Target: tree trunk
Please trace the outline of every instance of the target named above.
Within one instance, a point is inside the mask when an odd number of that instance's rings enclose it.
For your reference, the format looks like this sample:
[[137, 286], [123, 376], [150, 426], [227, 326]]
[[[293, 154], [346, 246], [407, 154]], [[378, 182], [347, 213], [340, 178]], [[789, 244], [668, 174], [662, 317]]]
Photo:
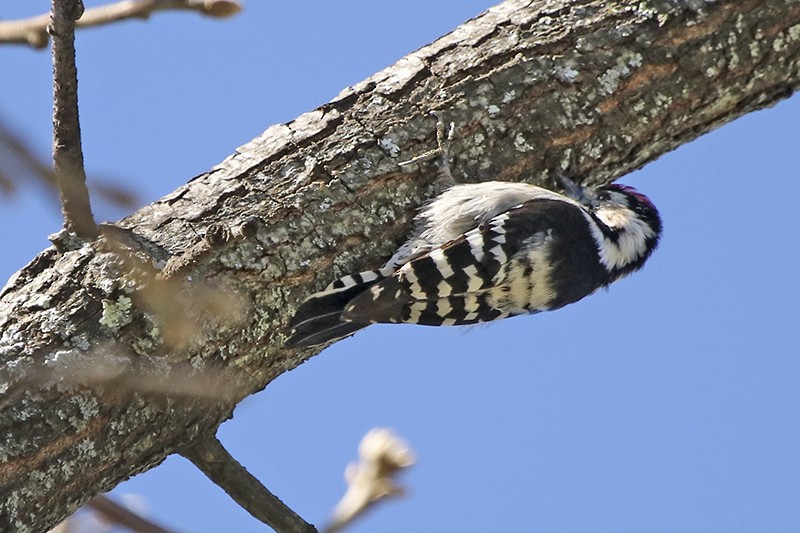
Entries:
[[593, 183], [607, 182], [720, 125], [790, 95], [800, 82], [800, 4], [787, 0], [743, 0], [736, 2], [664, 1], [509, 0], [344, 92], [331, 102], [286, 124], [273, 126], [211, 170], [108, 229], [100, 241], [87, 244], [62, 236], [9, 281], [0, 298], [0, 433], [0, 531], [40, 531], [52, 526], [94, 495], [156, 465], [197, 438], [213, 433], [237, 403], [320, 350], [285, 350], [286, 324], [300, 300], [342, 274], [380, 265], [409, 230], [415, 210], [426, 198], [434, 173], [427, 164], [401, 168], [396, 164], [434, 146], [434, 124], [427, 111], [438, 110], [458, 128], [452, 148], [454, 176], [466, 181], [521, 180], [554, 187], [553, 174], [561, 173]]

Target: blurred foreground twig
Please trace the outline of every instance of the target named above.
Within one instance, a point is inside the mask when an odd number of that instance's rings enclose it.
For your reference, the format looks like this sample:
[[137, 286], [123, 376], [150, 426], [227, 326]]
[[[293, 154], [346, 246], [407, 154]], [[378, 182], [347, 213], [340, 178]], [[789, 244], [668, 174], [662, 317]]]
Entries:
[[103, 495], [99, 495], [87, 503], [87, 506], [93, 509], [102, 515], [111, 522], [125, 527], [137, 533], [174, 533], [174, 531], [165, 528], [137, 514]]
[[[13, 132], [0, 118], [0, 159], [3, 163], [0, 173], [0, 193], [13, 194], [25, 181], [42, 184], [48, 196], [57, 202], [57, 188], [55, 174], [51, 166], [35, 153], [21, 137]], [[92, 179], [93, 183], [92, 188], [100, 198], [116, 206], [131, 209], [140, 202], [136, 194], [126, 188], [93, 175]]]
[[389, 497], [402, 496], [405, 492], [403, 488], [395, 483], [395, 477], [400, 471], [413, 465], [415, 461], [414, 454], [405, 442], [388, 429], [382, 428], [373, 428], [363, 438], [359, 446], [359, 462], [348, 465], [344, 475], [349, 487], [335, 509], [330, 523], [322, 533], [332, 533], [340, 531], [380, 501]]

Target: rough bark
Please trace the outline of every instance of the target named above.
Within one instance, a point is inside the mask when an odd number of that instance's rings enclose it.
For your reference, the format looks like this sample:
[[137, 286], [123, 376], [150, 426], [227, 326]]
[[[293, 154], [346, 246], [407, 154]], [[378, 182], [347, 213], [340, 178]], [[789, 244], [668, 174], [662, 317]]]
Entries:
[[[790, 95], [800, 82], [800, 4], [787, 0], [743, 0], [736, 2], [514, 0], [502, 4], [288, 124], [273, 126], [214, 168], [119, 223], [135, 233], [106, 228], [107, 237], [94, 245], [78, 245], [66, 238], [39, 255], [7, 284], [0, 300], [0, 357], [2, 361], [0, 427], [6, 441], [0, 447], [0, 530], [36, 531], [47, 528], [97, 493], [160, 463], [166, 456], [215, 430], [238, 401], [319, 351], [283, 349], [286, 322], [300, 300], [340, 274], [381, 264], [408, 230], [414, 211], [424, 200], [434, 173], [426, 166], [399, 169], [396, 163], [432, 146], [435, 131], [427, 111], [438, 109], [459, 128], [452, 148], [455, 177], [472, 180], [523, 180], [553, 186], [552, 173], [561, 172], [594, 183], [609, 181], [726, 122]], [[197, 294], [225, 294], [238, 312], [218, 312]], [[132, 262], [141, 269], [164, 267], [155, 280], [128, 273]], [[175, 314], [196, 322], [192, 335], [174, 333], [186, 325]], [[140, 250], [126, 259], [120, 248]], [[152, 299], [153, 287], [168, 298]]]

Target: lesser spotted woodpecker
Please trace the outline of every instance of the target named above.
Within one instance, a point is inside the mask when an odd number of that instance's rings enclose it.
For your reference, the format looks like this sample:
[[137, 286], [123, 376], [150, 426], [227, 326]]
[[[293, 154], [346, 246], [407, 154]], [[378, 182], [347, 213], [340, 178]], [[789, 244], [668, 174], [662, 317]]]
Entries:
[[[528, 184], [491, 181], [485, 183], [452, 185], [421, 210], [416, 219], [416, 230], [382, 268], [344, 277], [331, 283], [326, 289], [309, 297], [299, 308], [291, 323], [294, 331], [287, 345], [299, 347], [310, 346], [341, 338], [373, 323], [406, 323], [438, 326], [475, 324], [525, 314], [558, 309], [576, 301], [641, 268], [658, 244], [662, 226], [657, 209], [647, 197], [624, 185], [612, 184], [594, 188], [584, 187], [562, 177], [565, 195]], [[444, 173], [450, 180], [449, 168]]]

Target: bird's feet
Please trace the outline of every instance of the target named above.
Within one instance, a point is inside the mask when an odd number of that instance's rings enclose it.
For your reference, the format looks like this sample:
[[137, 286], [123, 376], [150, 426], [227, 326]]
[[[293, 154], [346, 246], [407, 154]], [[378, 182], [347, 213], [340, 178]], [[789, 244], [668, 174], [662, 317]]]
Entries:
[[406, 161], [400, 162], [398, 166], [403, 166], [430, 161], [434, 161], [437, 167], [438, 174], [434, 184], [435, 194], [438, 195], [457, 183], [451, 173], [449, 162], [449, 150], [454, 134], [455, 127], [453, 122], [447, 123], [443, 120], [440, 113], [432, 110], [430, 114], [436, 118], [436, 135], [437, 147]]

